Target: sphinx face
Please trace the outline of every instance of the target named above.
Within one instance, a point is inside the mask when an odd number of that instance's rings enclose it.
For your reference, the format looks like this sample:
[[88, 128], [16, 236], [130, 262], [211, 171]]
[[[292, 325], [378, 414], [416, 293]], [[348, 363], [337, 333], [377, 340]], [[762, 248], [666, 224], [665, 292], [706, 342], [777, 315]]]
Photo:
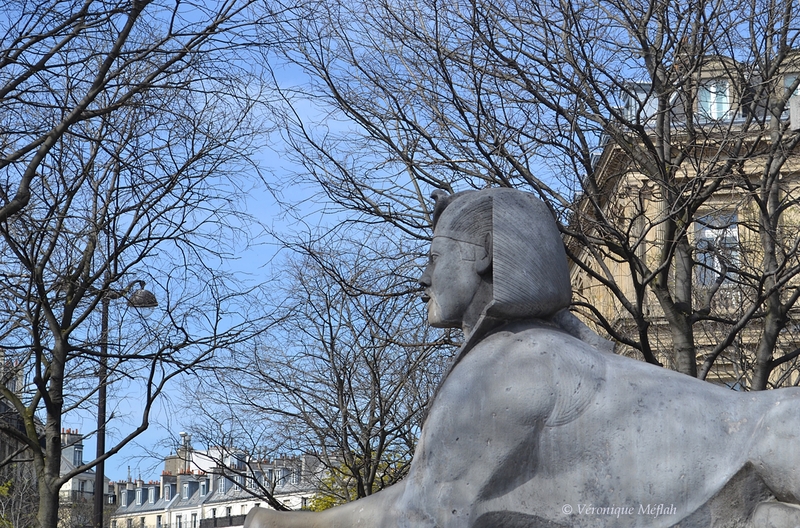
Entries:
[[435, 327], [450, 327], [459, 328], [463, 325], [465, 316], [470, 308], [479, 289], [482, 279], [476, 268], [475, 253], [483, 248], [480, 245], [454, 239], [437, 234], [432, 241], [427, 268], [418, 282], [426, 289], [422, 299], [428, 303], [428, 323]]

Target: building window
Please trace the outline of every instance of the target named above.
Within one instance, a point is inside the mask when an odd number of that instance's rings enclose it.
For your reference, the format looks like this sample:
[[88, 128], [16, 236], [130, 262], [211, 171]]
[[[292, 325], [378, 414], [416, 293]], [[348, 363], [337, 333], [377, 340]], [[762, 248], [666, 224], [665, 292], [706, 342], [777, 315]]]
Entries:
[[205, 481], [200, 484], [200, 492], [201, 496], [205, 496], [207, 493], [207, 488], [208, 486], [207, 481]]
[[168, 484], [164, 486], [164, 497], [165, 501], [169, 501], [171, 498], [171, 485]]
[[701, 117], [710, 120], [719, 120], [728, 117], [730, 109], [730, 90], [729, 81], [722, 79], [715, 79], [707, 82], [700, 86], [698, 96], [698, 108]]
[[226, 517], [230, 517], [232, 513], [232, 507], [228, 506], [230, 507], [226, 507]]
[[121, 506], [126, 507], [127, 505], [127, 500], [128, 492], [127, 490], [123, 490], [121, 494]]
[[183, 498], [184, 500], [188, 500], [189, 496], [189, 485], [188, 483], [184, 483], [183, 486]]
[[141, 505], [142, 503], [142, 489], [140, 488], [136, 490], [136, 505]]
[[197, 528], [197, 515], [196, 513], [192, 513], [191, 522], [191, 528]]
[[162, 517], [161, 515], [157, 515], [156, 518], [156, 528], [162, 528]]
[[735, 270], [739, 263], [739, 239], [736, 212], [703, 216], [696, 220], [695, 240], [696, 248], [696, 276], [697, 284], [702, 287], [710, 287], [723, 275], [728, 279], [736, 277]]
[[126, 518], [126, 524], [127, 528], [132, 528], [132, 518], [128, 518], [127, 520]]
[[181, 515], [177, 515], [176, 518], [176, 528], [183, 528], [182, 525], [182, 517]]
[[145, 517], [140, 517], [140, 524], [139, 522], [140, 528], [145, 528]]
[[83, 464], [82, 455], [82, 448], [80, 447], [75, 447], [73, 451], [73, 465], [77, 467]]
[[629, 91], [626, 95], [624, 107], [625, 119], [634, 123], [647, 123], [657, 114], [658, 108], [658, 100], [651, 91], [651, 85], [647, 83], [635, 83], [628, 87]]
[[800, 95], [800, 85], [798, 85], [792, 92], [792, 88], [795, 83], [800, 75], [800, 74], [795, 73], [791, 74], [786, 74], [784, 77], [784, 87], [789, 97], [795, 97]]
[[212, 508], [212, 518], [216, 518], [216, 510], [217, 512], [216, 508]]
[[155, 489], [156, 488], [153, 487], [149, 488], [148, 501], [151, 505], [152, 504], [155, 502]]
[[[794, 86], [800, 76], [800, 73], [793, 73], [784, 75], [784, 86], [787, 98], [783, 116], [784, 119], [788, 118], [792, 123], [793, 128], [796, 125], [797, 115], [792, 116], [797, 112], [796, 100], [800, 99], [800, 84]], [[791, 111], [794, 105], [795, 111]], [[794, 99], [795, 105], [791, 104]]]
[[111, 528], [117, 528], [117, 522], [116, 520], [112, 520], [111, 523]]

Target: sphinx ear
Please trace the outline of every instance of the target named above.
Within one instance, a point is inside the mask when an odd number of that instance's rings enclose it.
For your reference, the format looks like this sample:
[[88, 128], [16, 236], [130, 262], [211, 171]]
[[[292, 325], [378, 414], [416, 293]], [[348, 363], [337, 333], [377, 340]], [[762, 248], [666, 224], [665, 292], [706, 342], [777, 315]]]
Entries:
[[484, 275], [491, 269], [493, 252], [493, 242], [491, 233], [486, 233], [484, 238], [483, 249], [478, 251], [478, 254], [475, 263], [476, 272], [480, 275]]

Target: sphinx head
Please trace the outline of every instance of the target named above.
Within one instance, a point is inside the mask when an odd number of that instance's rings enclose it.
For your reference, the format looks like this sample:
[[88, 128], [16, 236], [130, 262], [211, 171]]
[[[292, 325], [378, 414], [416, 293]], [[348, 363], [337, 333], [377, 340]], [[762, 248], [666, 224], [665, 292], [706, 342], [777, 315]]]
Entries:
[[512, 189], [489, 189], [480, 191], [470, 191], [449, 195], [441, 191], [434, 192], [434, 232], [429, 263], [420, 281], [426, 292], [430, 323], [434, 326], [463, 328], [468, 333], [482, 316], [505, 320], [548, 317], [569, 306], [571, 294], [566, 257], [562, 241], [552, 214], [542, 201], [528, 193]]

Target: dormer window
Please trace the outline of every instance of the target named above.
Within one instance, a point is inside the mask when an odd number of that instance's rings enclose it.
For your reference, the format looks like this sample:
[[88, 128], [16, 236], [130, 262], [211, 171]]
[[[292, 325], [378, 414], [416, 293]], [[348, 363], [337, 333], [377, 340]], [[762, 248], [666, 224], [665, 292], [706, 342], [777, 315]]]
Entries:
[[625, 96], [624, 110], [626, 119], [634, 123], [646, 123], [651, 121], [657, 113], [658, 109], [658, 101], [655, 96], [651, 93], [651, 85], [648, 83], [632, 83], [628, 88], [629, 92]]
[[73, 464], [76, 468], [77, 467], [83, 464], [82, 455], [82, 447], [74, 447], [73, 450]]
[[142, 499], [142, 489], [140, 488], [136, 490], [136, 505], [142, 505], [143, 500]]
[[730, 83], [725, 79], [713, 79], [704, 83], [699, 87], [698, 96], [698, 110], [701, 117], [710, 120], [720, 120], [729, 116], [731, 104], [730, 95]]

